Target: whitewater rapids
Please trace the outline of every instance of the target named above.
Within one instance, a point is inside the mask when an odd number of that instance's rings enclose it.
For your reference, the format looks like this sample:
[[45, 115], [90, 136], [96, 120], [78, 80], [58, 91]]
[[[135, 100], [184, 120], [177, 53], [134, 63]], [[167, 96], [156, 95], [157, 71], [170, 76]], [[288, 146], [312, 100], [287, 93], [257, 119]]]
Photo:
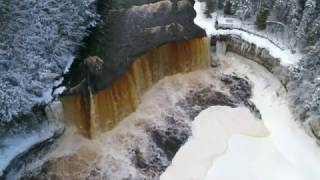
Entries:
[[320, 164], [320, 153], [319, 148], [313, 140], [295, 123], [286, 100], [286, 92], [280, 81], [263, 67], [247, 59], [232, 53], [228, 53], [224, 58], [219, 57], [222, 62], [221, 72], [246, 77], [251, 81], [253, 88], [253, 94], [252, 101], [260, 111], [263, 120], [259, 125], [258, 120], [251, 116], [249, 111], [243, 108], [232, 109], [228, 107], [212, 107], [200, 113], [193, 123], [192, 128], [192, 135], [187, 142], [178, 152], [174, 158], [171, 165], [161, 176], [161, 180], [230, 180], [254, 179], [261, 180], [278, 180], [283, 179], [306, 180], [316, 180], [320, 179], [320, 173], [317, 169]]

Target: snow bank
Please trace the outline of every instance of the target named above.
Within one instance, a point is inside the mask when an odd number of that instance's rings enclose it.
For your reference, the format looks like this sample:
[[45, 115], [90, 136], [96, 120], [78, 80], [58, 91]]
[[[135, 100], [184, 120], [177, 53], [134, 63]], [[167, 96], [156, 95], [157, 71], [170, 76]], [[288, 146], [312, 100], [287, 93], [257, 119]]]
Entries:
[[[290, 49], [283, 50], [273, 43], [269, 39], [237, 29], [216, 29], [216, 22], [229, 24], [231, 25], [228, 18], [220, 17], [215, 13], [212, 13], [211, 18], [208, 18], [205, 14], [206, 3], [202, 2], [196, 1], [194, 8], [198, 14], [194, 20], [195, 24], [206, 30], [207, 36], [229, 35], [233, 35], [238, 36], [245, 41], [255, 44], [257, 47], [267, 49], [273, 57], [280, 59], [282, 65], [286, 66], [291, 65], [297, 64], [301, 58], [301, 55], [297, 53], [293, 54]], [[234, 21], [232, 27], [237, 28], [240, 26], [239, 21]]]

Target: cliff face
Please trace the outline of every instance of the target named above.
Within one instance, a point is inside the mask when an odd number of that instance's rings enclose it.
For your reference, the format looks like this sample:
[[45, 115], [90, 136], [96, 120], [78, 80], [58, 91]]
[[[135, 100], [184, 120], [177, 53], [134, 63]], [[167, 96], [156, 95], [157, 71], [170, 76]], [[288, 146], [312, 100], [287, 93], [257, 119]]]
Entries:
[[[86, 46], [81, 50], [79, 55], [72, 66], [69, 74], [65, 78], [65, 83], [69, 88], [77, 86], [82, 82], [79, 87], [68, 92], [71, 94], [78, 94], [80, 89], [83, 89], [82, 84], [86, 84], [85, 89], [88, 84], [94, 93], [110, 85], [113, 80], [126, 73], [136, 58], [150, 49], [158, 47], [166, 43], [176, 41], [187, 40], [205, 36], [205, 32], [193, 23], [196, 14], [193, 8], [193, 2], [189, 0], [182, 0], [172, 2], [168, 0], [157, 1], [145, 2], [143, 5], [140, 1], [127, 3], [125, 7], [111, 3], [110, 7], [102, 13], [101, 21], [86, 40]], [[87, 71], [88, 67], [83, 60], [90, 56], [98, 56], [103, 62], [100, 74]]]
[[271, 56], [268, 50], [261, 48], [258, 47], [254, 44], [248, 42], [239, 37], [232, 35], [221, 35], [219, 36], [215, 36], [211, 38], [211, 45], [216, 48], [218, 42], [219, 43], [224, 43], [226, 47], [225, 48], [225, 52], [229, 51], [234, 52], [238, 54], [256, 62], [260, 64], [266, 68], [271, 72], [272, 72], [274, 67], [279, 66], [280, 66], [280, 60]]
[[126, 73], [114, 81], [107, 87], [96, 93], [92, 93], [90, 86], [88, 92], [80, 95], [70, 96], [64, 97], [62, 101], [64, 106], [65, 120], [71, 122], [77, 126], [82, 134], [87, 137], [94, 137], [96, 133], [103, 131], [109, 130], [115, 126], [118, 122], [131, 113], [134, 112], [140, 101], [143, 94], [157, 82], [166, 76], [178, 73], [183, 73], [201, 69], [207, 68], [209, 63], [209, 41], [205, 38], [200, 38], [187, 41], [173, 42], [151, 50], [145, 54], [135, 59], [132, 65]]

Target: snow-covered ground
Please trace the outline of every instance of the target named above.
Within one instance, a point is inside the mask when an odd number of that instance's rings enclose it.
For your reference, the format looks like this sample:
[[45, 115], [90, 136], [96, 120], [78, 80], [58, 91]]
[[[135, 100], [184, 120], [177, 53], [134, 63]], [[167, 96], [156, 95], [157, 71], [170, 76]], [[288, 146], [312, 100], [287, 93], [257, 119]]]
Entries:
[[[248, 123], [248, 116], [244, 116], [245, 112], [229, 111], [227, 114], [228, 108], [221, 108], [213, 107], [201, 113], [196, 119], [193, 124], [193, 136], [189, 140], [178, 152], [173, 160], [172, 164], [162, 176], [162, 180], [187, 180], [208, 179], [206, 180], [221, 179], [225, 180], [244, 179], [274, 180], [283, 179], [310, 180], [316, 180], [320, 179], [320, 172], [317, 170], [320, 164], [320, 150], [316, 143], [295, 123], [286, 100], [286, 92], [277, 78], [275, 77], [264, 68], [254, 62], [232, 53], [228, 53], [221, 63], [222, 67], [221, 71], [227, 74], [231, 74], [235, 73], [239, 76], [245, 76], [252, 82], [253, 88], [253, 94], [252, 101], [260, 111], [264, 124], [270, 135], [263, 138], [235, 135], [236, 131], [233, 131], [231, 138], [221, 139], [225, 143], [217, 143], [213, 140], [220, 136], [224, 137], [227, 132], [232, 128], [238, 128], [245, 127], [245, 124], [237, 125], [225, 123], [236, 117], [252, 128], [256, 128], [253, 125]], [[214, 127], [217, 122], [225, 122], [224, 126], [218, 131]], [[228, 149], [225, 152], [221, 151], [229, 141]], [[250, 132], [248, 127], [246, 132], [240, 133], [254, 136]], [[220, 158], [217, 158], [218, 152], [220, 152]], [[263, 135], [262, 130], [259, 135]]]

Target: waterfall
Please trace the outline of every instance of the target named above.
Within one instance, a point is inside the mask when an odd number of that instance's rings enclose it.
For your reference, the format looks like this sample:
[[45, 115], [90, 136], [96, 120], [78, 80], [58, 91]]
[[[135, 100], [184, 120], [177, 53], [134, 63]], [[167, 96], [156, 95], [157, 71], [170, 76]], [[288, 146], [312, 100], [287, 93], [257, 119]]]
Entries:
[[49, 105], [45, 108], [46, 116], [47, 114], [48, 119], [55, 120], [62, 122], [64, 120], [63, 107], [62, 103], [59, 101], [55, 101]]
[[199, 38], [188, 41], [173, 42], [154, 49], [137, 58], [128, 71], [123, 75], [111, 83], [111, 85], [100, 91], [95, 94], [89, 95], [85, 94], [76, 96], [70, 96], [62, 98], [63, 106], [65, 115], [64, 119], [73, 124], [78, 128], [80, 133], [86, 137], [93, 138], [97, 133], [107, 131], [111, 129], [121, 120], [131, 113], [135, 111], [144, 93], [160, 80], [166, 76], [173, 75], [179, 73], [184, 73], [207, 68], [209, 64], [209, 40], [206, 38]]
[[216, 44], [216, 54], [219, 62], [220, 60], [220, 59], [224, 57], [226, 53], [227, 48], [226, 43], [221, 41], [217, 41]]

